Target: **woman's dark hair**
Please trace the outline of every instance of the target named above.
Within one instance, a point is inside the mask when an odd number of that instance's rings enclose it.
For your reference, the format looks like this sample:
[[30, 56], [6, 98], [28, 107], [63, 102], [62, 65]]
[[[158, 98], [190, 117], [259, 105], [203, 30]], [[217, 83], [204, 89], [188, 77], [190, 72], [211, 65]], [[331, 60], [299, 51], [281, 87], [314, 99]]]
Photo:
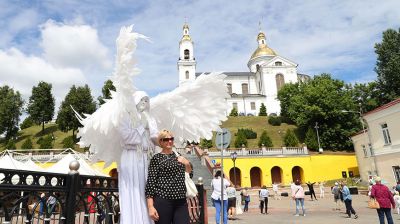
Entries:
[[297, 179], [295, 182], [295, 185], [300, 185], [301, 181], [300, 183], [300, 180]]
[[220, 177], [221, 177], [221, 171], [219, 170], [217, 171], [216, 172], [214, 176], [215, 178]]

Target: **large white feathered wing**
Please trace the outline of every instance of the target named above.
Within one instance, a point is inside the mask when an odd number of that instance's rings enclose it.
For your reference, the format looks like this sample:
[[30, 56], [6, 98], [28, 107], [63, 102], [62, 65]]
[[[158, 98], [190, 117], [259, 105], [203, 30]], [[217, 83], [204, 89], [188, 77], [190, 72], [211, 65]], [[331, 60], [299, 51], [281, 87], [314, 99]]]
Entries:
[[140, 34], [132, 32], [132, 26], [121, 28], [120, 33], [116, 41], [117, 48], [116, 63], [114, 72], [112, 78], [113, 84], [116, 88], [116, 92], [111, 92], [113, 98], [107, 101], [97, 110], [92, 114], [82, 117], [76, 113], [78, 118], [83, 126], [78, 132], [78, 136], [80, 140], [78, 144], [82, 147], [90, 147], [90, 152], [94, 154], [95, 159], [105, 161], [107, 165], [114, 161], [119, 162], [122, 149], [120, 143], [120, 134], [117, 129], [124, 116], [129, 112], [132, 123], [138, 122], [136, 107], [134, 103], [133, 95], [136, 90], [133, 84], [132, 77], [140, 73], [139, 69], [135, 68], [136, 62], [133, 56], [137, 46], [137, 39], [142, 38], [146, 39], [146, 37]]
[[150, 100], [151, 104], [150, 114], [156, 119], [157, 125], [160, 130], [164, 129], [172, 131], [181, 144], [187, 141], [192, 141], [199, 142], [200, 138], [212, 139], [212, 131], [216, 131], [220, 130], [221, 122], [227, 119], [226, 109], [227, 103], [226, 99], [230, 97], [226, 85], [223, 80], [226, 76], [221, 73], [211, 73], [207, 75], [205, 74], [200, 75], [194, 82], [187, 82], [171, 92], [161, 94]]

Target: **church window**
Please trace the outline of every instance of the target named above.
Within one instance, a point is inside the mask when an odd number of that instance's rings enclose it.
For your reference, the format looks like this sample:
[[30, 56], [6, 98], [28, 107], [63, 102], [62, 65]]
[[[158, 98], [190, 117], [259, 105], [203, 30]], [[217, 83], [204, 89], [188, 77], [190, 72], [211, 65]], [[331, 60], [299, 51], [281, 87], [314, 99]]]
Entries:
[[237, 111], [238, 107], [237, 103], [232, 103], [233, 109], [234, 107]]
[[185, 74], [186, 79], [189, 79], [189, 71], [186, 71]]
[[227, 84], [228, 92], [230, 94], [232, 94], [232, 84], [230, 83]]
[[285, 82], [284, 80], [284, 76], [281, 74], [277, 74], [276, 77], [276, 83], [277, 91], [279, 91], [283, 86]]
[[260, 67], [260, 65], [258, 63], [256, 66], [256, 71], [259, 71]]
[[255, 110], [256, 108], [255, 102], [251, 102], [250, 105], [251, 103], [251, 110]]
[[282, 62], [278, 61], [276, 61], [275, 64], [275, 66], [282, 66]]
[[261, 44], [265, 44], [264, 40], [260, 41], [263, 43]]
[[381, 124], [382, 131], [384, 139], [385, 145], [387, 145], [391, 144], [391, 138], [389, 132], [388, 126], [387, 123], [383, 123], [385, 124]]
[[189, 59], [190, 53], [191, 52], [187, 49], [185, 49], [184, 52], [184, 59]]
[[184, 32], [185, 32], [185, 36], [186, 35], [188, 34], [186, 28]]
[[247, 83], [243, 83], [242, 86], [242, 94], [248, 94], [248, 84]]

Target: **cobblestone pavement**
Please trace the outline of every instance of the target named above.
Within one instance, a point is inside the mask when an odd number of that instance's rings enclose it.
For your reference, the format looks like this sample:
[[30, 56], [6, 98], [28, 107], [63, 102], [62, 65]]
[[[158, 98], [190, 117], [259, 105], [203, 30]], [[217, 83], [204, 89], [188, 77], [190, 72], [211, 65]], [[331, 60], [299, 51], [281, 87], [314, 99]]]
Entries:
[[[277, 224], [339, 224], [355, 223], [370, 224], [375, 224], [379, 222], [376, 210], [367, 208], [367, 203], [368, 197], [364, 195], [353, 195], [353, 207], [359, 216], [357, 220], [353, 218], [349, 219], [345, 213], [344, 204], [342, 204], [342, 209], [338, 211], [333, 210], [334, 206], [333, 198], [330, 194], [329, 197], [311, 201], [309, 196], [306, 196], [305, 204], [306, 210], [306, 216], [294, 216], [295, 210], [294, 201], [289, 199], [288, 197], [284, 197], [280, 200], [269, 199], [268, 214], [260, 214], [256, 197], [253, 197], [250, 205], [249, 212], [238, 215], [236, 220], [228, 220], [228, 223], [233, 224], [249, 224], [247, 223], [262, 224], [266, 223]], [[208, 207], [208, 217], [209, 224], [215, 224], [215, 209], [212, 207]], [[400, 216], [392, 208], [394, 223], [400, 223]]]

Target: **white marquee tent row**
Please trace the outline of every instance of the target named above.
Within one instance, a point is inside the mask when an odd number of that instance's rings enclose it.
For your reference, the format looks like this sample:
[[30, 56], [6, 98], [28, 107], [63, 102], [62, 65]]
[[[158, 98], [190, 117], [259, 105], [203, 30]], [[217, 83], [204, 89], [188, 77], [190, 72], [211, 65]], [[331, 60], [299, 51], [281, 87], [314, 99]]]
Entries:
[[[12, 156], [15, 152], [8, 150], [4, 150], [0, 155], [0, 168], [8, 169], [25, 170], [42, 172], [46, 172], [66, 174], [69, 172], [69, 165], [71, 161], [77, 160], [81, 167], [77, 170], [81, 175], [102, 176], [108, 176], [97, 169], [88, 164], [84, 159], [80, 157], [78, 153], [71, 154], [71, 153], [66, 154], [56, 163], [52, 166], [47, 169], [42, 168], [35, 163], [29, 158], [27, 161], [23, 162], [16, 160]], [[16, 176], [12, 178], [12, 182], [16, 184], [19, 182], [19, 177]], [[26, 180], [28, 184], [33, 181], [32, 177], [28, 176], [27, 180]], [[4, 175], [0, 173], [0, 182], [1, 184], [4, 177]], [[44, 184], [44, 178], [41, 180], [39, 180], [40, 184]]]

